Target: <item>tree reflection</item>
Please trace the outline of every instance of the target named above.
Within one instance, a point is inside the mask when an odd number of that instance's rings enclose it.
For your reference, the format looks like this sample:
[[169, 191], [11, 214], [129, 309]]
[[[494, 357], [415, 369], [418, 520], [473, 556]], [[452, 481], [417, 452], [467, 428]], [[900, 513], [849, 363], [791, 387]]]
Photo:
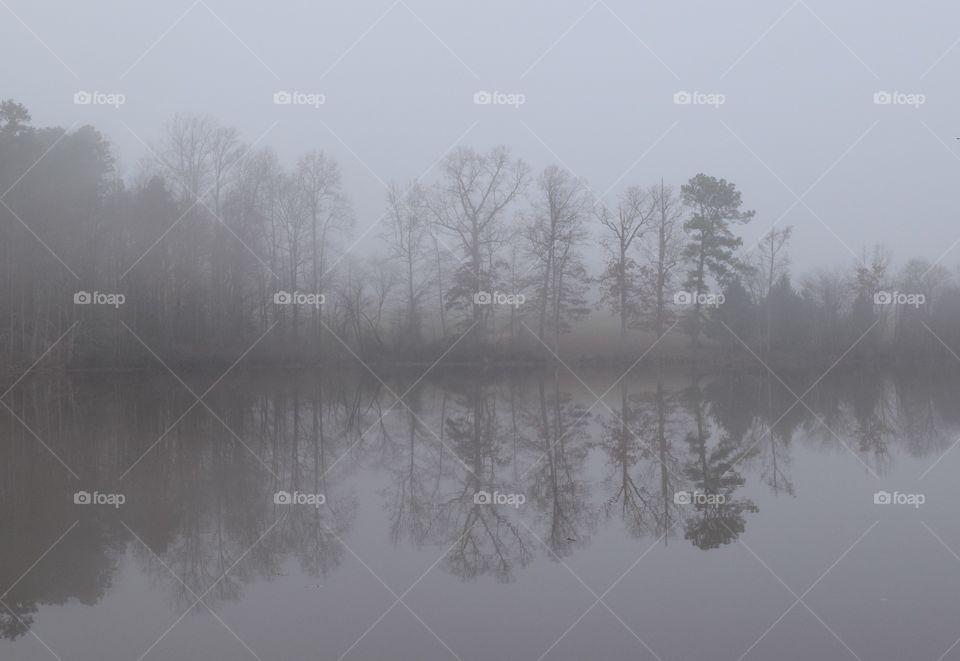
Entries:
[[[339, 570], [362, 496], [374, 496], [385, 515], [384, 539], [393, 545], [446, 553], [444, 569], [463, 580], [512, 581], [532, 560], [540, 539], [550, 548], [544, 557], [561, 558], [588, 547], [603, 520], [618, 520], [632, 538], [665, 536], [682, 523], [685, 538], [702, 550], [734, 542], [759, 507], [739, 493], [750, 478], [776, 495], [796, 492], [790, 461], [797, 448], [837, 450], [840, 440], [880, 470], [900, 452], [923, 458], [942, 454], [956, 436], [960, 420], [944, 383], [923, 383], [914, 375], [836, 375], [822, 380], [798, 405], [795, 396], [813, 381], [802, 374], [788, 387], [774, 379], [742, 374], [697, 377], [685, 388], [667, 371], [620, 381], [611, 414], [587, 411], [592, 401], [562, 370], [540, 370], [533, 374], [443, 373], [409, 388], [414, 378], [401, 374], [395, 387], [348, 373], [236, 374], [204, 400], [213, 414], [165, 377], [27, 379], [4, 401], [81, 479], [76, 481], [17, 419], [0, 408], [0, 540], [0, 635], [13, 640], [28, 632], [45, 605], [98, 602], [107, 594], [122, 560], [131, 558], [154, 578], [178, 611], [194, 603], [200, 593], [211, 608], [243, 598], [247, 585], [291, 572], [319, 578]], [[72, 492], [82, 488], [124, 492], [128, 502], [120, 509], [74, 506]], [[275, 505], [273, 495], [282, 490], [325, 495], [320, 507]], [[477, 492], [523, 495], [523, 506], [476, 501]], [[22, 575], [75, 520], [77, 526], [32, 570]], [[191, 375], [192, 386], [202, 392], [209, 376]], [[676, 500], [683, 491], [702, 495], [687, 504]], [[406, 392], [402, 405], [391, 392]]]
[[721, 435], [719, 441], [710, 446], [707, 417], [700, 384], [696, 380], [686, 393], [694, 422], [693, 429], [687, 434], [688, 458], [684, 466], [685, 475], [691, 481], [694, 492], [707, 496], [693, 503], [693, 514], [685, 520], [685, 538], [701, 549], [713, 549], [734, 541], [745, 529], [746, 524], [744, 512], [758, 512], [757, 506], [750, 500], [737, 498], [734, 492], [746, 482], [736, 468], [737, 464], [755, 450], [741, 448], [739, 440], [728, 435]]
[[584, 406], [575, 402], [569, 394], [561, 391], [558, 370], [554, 368], [551, 391], [548, 396], [544, 374], [539, 374], [537, 381], [538, 416], [534, 423], [537, 430], [535, 448], [539, 458], [528, 474], [530, 499], [538, 511], [538, 527], [545, 527], [545, 533], [539, 536], [546, 542], [556, 557], [566, 556], [574, 544], [584, 545], [592, 528], [592, 518], [588, 510], [589, 488], [583, 476], [585, 460], [588, 452], [586, 428], [590, 415]]
[[[604, 513], [608, 516], [618, 513], [632, 535], [639, 537], [647, 532], [660, 507], [657, 492], [651, 492], [637, 471], [642, 460], [652, 458], [652, 449], [637, 436], [640, 432], [647, 438], [654, 438], [657, 452], [665, 452], [661, 442], [666, 442], [655, 430], [661, 421], [658, 410], [643, 410], [638, 401], [632, 401], [628, 394], [628, 386], [625, 378], [619, 385], [620, 403], [619, 408], [602, 422], [603, 431], [602, 446], [608, 456], [610, 473], [606, 481], [611, 483], [613, 492], [603, 503]], [[664, 518], [670, 515], [666, 510]]]
[[451, 495], [438, 504], [441, 525], [436, 529], [442, 532], [442, 543], [454, 545], [445, 561], [451, 572], [467, 581], [488, 573], [503, 583], [512, 580], [515, 568], [525, 566], [531, 559], [530, 544], [522, 527], [507, 515], [503, 506], [475, 502], [475, 494], [481, 491], [490, 493], [509, 490], [508, 483], [499, 477], [499, 468], [510, 463], [512, 448], [503, 442], [504, 435], [496, 416], [496, 398], [493, 386], [480, 378], [466, 385], [465, 391], [444, 420], [448, 438], [464, 469]]

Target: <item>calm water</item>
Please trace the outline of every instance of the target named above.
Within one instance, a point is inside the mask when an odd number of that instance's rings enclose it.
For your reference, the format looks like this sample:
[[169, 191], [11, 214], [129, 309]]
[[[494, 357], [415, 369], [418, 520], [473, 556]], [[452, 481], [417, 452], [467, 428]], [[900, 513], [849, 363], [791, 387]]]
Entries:
[[[24, 380], [4, 400], [16, 414], [0, 408], [0, 659], [7, 661], [219, 660], [644, 659], [960, 660], [960, 574], [960, 531], [956, 503], [960, 429], [960, 381], [878, 374], [798, 375], [781, 382], [756, 375], [635, 374], [615, 384], [618, 373], [582, 370], [582, 382], [564, 370], [480, 375], [468, 372], [394, 375], [383, 383], [359, 373], [255, 372], [184, 377], [134, 375]], [[874, 504], [876, 491], [888, 491], [903, 503]]]

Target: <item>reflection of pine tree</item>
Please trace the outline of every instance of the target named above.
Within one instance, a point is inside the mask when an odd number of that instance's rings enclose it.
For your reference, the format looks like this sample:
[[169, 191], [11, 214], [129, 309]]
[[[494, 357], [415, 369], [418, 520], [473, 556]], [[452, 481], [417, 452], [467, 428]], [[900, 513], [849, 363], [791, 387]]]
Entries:
[[690, 457], [684, 467], [685, 474], [691, 481], [693, 490], [716, 498], [714, 502], [693, 504], [695, 514], [686, 520], [685, 537], [700, 549], [709, 550], [734, 541], [745, 529], [744, 512], [757, 512], [759, 508], [749, 499], [736, 499], [733, 494], [746, 480], [733, 468], [753, 450], [742, 450], [739, 443], [727, 436], [722, 437], [716, 447], [708, 447], [709, 432], [699, 394], [699, 388], [695, 387], [694, 415], [695, 419], [695, 430], [688, 433], [686, 440]]
[[33, 616], [38, 610], [36, 602], [15, 600], [17, 601], [5, 601], [4, 606], [0, 606], [0, 637], [10, 640], [15, 640], [29, 631], [33, 624]]

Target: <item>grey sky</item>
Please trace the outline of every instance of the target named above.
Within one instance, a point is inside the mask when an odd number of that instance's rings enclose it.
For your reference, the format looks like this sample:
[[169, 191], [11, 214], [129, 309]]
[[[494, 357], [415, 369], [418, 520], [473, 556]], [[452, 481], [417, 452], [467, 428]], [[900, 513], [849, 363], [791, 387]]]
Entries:
[[[423, 172], [457, 140], [482, 148], [503, 142], [537, 169], [556, 161], [570, 168], [609, 200], [629, 184], [680, 183], [699, 171], [734, 181], [758, 216], [746, 234], [748, 245], [773, 221], [795, 225], [792, 252], [796, 269], [851, 261], [861, 247], [881, 240], [891, 246], [898, 264], [914, 254], [936, 259], [960, 237], [953, 183], [960, 174], [955, 73], [960, 57], [960, 8], [937, 2], [662, 2], [640, 5], [622, 0], [459, 3], [418, 0], [335, 3], [127, 2], [99, 0], [83, 3], [0, 0], [0, 54], [6, 62], [0, 90], [28, 106], [37, 125], [92, 123], [112, 138], [129, 174], [146, 151], [138, 140], [155, 141], [162, 124], [176, 111], [207, 113], [239, 128], [247, 141], [272, 146], [288, 163], [308, 148], [322, 148], [339, 159], [361, 232], [383, 212], [383, 181], [412, 179]], [[120, 108], [72, 103], [76, 90], [123, 93], [127, 100]], [[274, 105], [273, 95], [278, 89], [325, 95], [322, 107]], [[524, 94], [522, 107], [473, 104], [477, 90]], [[682, 90], [725, 95], [723, 106], [674, 104], [674, 94]], [[874, 104], [877, 91], [925, 94], [922, 106]], [[960, 261], [960, 246], [942, 260], [951, 269]]]

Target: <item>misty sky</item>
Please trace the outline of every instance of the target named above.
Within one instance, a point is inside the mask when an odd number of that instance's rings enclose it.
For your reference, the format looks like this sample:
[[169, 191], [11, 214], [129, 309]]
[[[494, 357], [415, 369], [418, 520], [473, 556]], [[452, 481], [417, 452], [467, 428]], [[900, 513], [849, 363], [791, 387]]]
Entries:
[[[898, 265], [914, 254], [937, 260], [960, 236], [955, 189], [960, 172], [955, 71], [960, 63], [960, 7], [944, 2], [806, 1], [643, 3], [609, 0], [468, 3], [415, 0], [400, 1], [239, 3], [220, 0], [159, 2], [0, 0], [0, 96], [24, 102], [38, 126], [92, 123], [114, 142], [126, 174], [133, 175], [146, 150], [139, 141], [156, 142], [162, 124], [177, 112], [208, 113], [240, 130], [247, 142], [273, 146], [288, 164], [302, 151], [320, 147], [338, 158], [361, 232], [384, 212], [383, 182], [411, 180], [424, 172], [457, 141], [479, 148], [505, 143], [538, 170], [552, 161], [570, 168], [609, 201], [628, 184], [681, 183], [699, 171], [734, 181], [758, 216], [746, 234], [748, 245], [774, 221], [795, 226], [791, 252], [796, 269], [851, 262], [855, 252], [880, 240], [891, 247]], [[72, 103], [77, 90], [124, 94], [127, 102], [119, 108]], [[278, 89], [325, 95], [322, 107], [274, 105]], [[478, 89], [525, 95], [522, 107], [473, 104]], [[674, 93], [682, 90], [725, 95], [723, 106], [673, 104]], [[877, 91], [926, 95], [922, 106], [874, 104]], [[960, 261], [960, 245], [941, 260], [952, 270]]]

